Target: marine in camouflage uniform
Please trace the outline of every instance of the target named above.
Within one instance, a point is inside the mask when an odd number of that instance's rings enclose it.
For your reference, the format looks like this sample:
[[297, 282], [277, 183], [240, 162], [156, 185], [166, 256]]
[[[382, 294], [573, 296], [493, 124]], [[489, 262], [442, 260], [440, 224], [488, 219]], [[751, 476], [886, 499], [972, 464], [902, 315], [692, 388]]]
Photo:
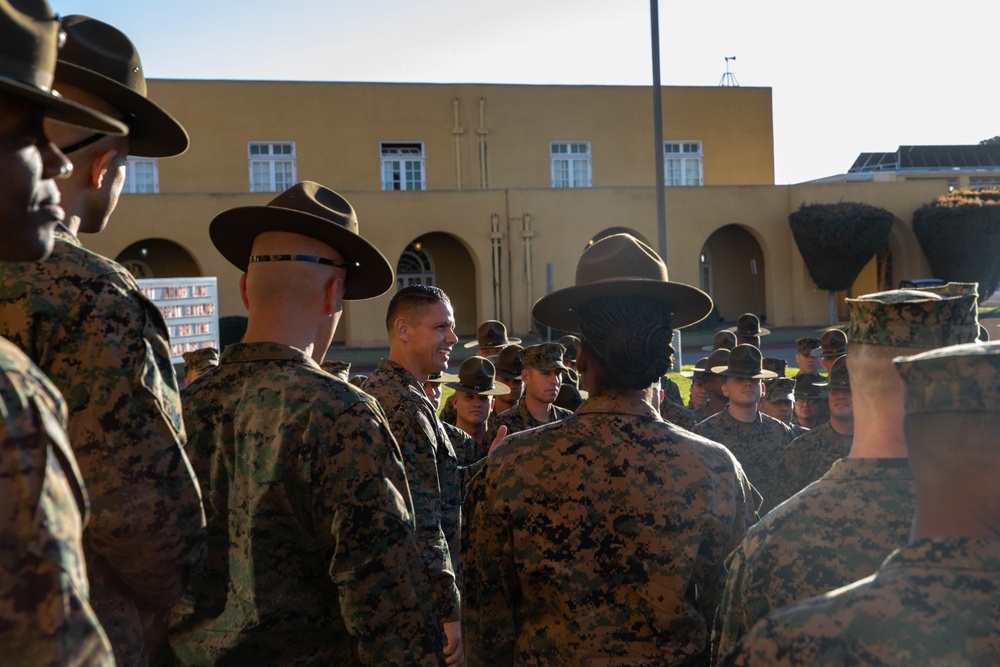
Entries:
[[110, 644], [89, 603], [87, 574], [83, 554], [82, 535], [89, 513], [86, 493], [64, 430], [66, 422], [66, 406], [56, 389], [20, 350], [0, 338], [0, 441], [3, 450], [0, 459], [0, 533], [3, 539], [3, 557], [0, 561], [0, 646], [4, 651], [3, 664], [30, 667], [78, 664], [113, 666], [115, 662]]
[[205, 491], [211, 547], [205, 569], [174, 614], [170, 641], [181, 664], [438, 665], [438, 627], [421, 603], [425, 585], [414, 535], [414, 516], [401, 456], [380, 406], [372, 397], [326, 373], [300, 350], [275, 343], [243, 343], [226, 347], [219, 368], [184, 390], [184, 419], [191, 425], [188, 449]]
[[[1000, 345], [966, 344], [894, 360], [905, 385], [906, 436], [915, 472], [918, 507], [909, 543], [891, 554], [876, 574], [826, 595], [791, 605], [761, 620], [723, 663], [727, 665], [980, 665], [1000, 665], [1000, 616], [996, 612], [1000, 594], [1000, 533], [996, 526], [998, 495], [994, 489], [983, 494], [983, 483], [990, 485], [997, 475], [995, 435], [1000, 411]], [[943, 449], [940, 438], [948, 432], [957, 438]]]
[[51, 257], [37, 264], [0, 263], [0, 332], [24, 351], [44, 371], [68, 401], [68, 434], [92, 504], [92, 516], [83, 537], [93, 606], [119, 656], [128, 657], [126, 664], [145, 664], [142, 611], [166, 612], [179, 598], [191, 574], [205, 558], [204, 517], [198, 485], [182, 447], [185, 436], [176, 376], [171, 361], [165, 323], [158, 309], [142, 294], [131, 274], [120, 265], [86, 249], [64, 228], [59, 228]]
[[414, 504], [417, 533], [423, 564], [428, 575], [436, 616], [443, 622], [459, 621], [461, 617], [458, 584], [460, 573], [460, 532], [462, 491], [457, 458], [448, 436], [416, 378], [400, 364], [384, 358], [376, 371], [371, 374], [363, 386], [364, 391], [377, 399], [387, 415], [391, 431], [399, 443]]
[[218, 368], [185, 389], [184, 412], [191, 436], [189, 448], [205, 493], [210, 538], [207, 567], [172, 615], [170, 643], [181, 664], [354, 665], [443, 665], [441, 630], [429, 603], [416, 538], [414, 515], [401, 453], [391, 434], [385, 414], [374, 398], [320, 369], [346, 301], [377, 297], [393, 285], [392, 268], [378, 250], [359, 235], [355, 209], [337, 193], [308, 180], [294, 185], [264, 205], [225, 210], [212, 220], [208, 231], [219, 253], [245, 274], [240, 288], [250, 307], [245, 342], [225, 348]]
[[[55, 387], [20, 349], [0, 337], [0, 641], [1, 663], [18, 667], [78, 665], [114, 666], [113, 650], [90, 604], [82, 534], [89, 517], [88, 500], [74, 454], [66, 437], [67, 406]], [[51, 89], [61, 31], [60, 22], [43, 0], [0, 4], [0, 167], [0, 261], [40, 261], [50, 253], [56, 224], [63, 217], [56, 180], [69, 177], [71, 164], [43, 129], [43, 118], [78, 125], [83, 131], [125, 135], [127, 127], [109, 117], [66, 100]]]
[[[528, 406], [529, 394], [532, 390], [529, 377], [531, 372], [546, 373], [566, 371], [562, 359], [564, 349], [561, 344], [544, 343], [527, 347], [522, 352], [524, 368], [522, 375], [524, 382], [524, 390], [517, 404], [493, 418], [485, 439], [489, 443], [493, 442], [501, 425], [506, 426], [508, 435], [566, 418], [574, 412], [553, 404], [557, 396], [553, 395], [548, 403], [548, 421], [540, 421], [533, 416]], [[556, 395], [561, 384], [561, 380], [556, 386]], [[543, 404], [547, 401], [540, 398], [536, 400]], [[536, 384], [542, 378], [536, 378]]]
[[829, 421], [824, 424], [792, 440], [782, 453], [776, 477], [777, 502], [783, 501], [823, 476], [833, 463], [849, 454], [853, 440], [853, 434], [846, 435], [837, 433]]
[[[486, 437], [486, 441], [491, 443], [496, 436], [500, 425], [506, 426], [508, 435], [516, 433], [551, 422], [540, 422], [532, 416], [526, 405], [523, 396], [516, 405], [491, 419], [489, 430]], [[554, 421], [563, 419], [575, 413], [552, 404], [551, 409]]]
[[[663, 345], [614, 346], [628, 352], [627, 364], [605, 363], [614, 370], [595, 371], [597, 353], [589, 348], [592, 331], [584, 322], [579, 364], [588, 378], [589, 398], [573, 416], [507, 437], [488, 457], [485, 501], [475, 519], [467, 566], [469, 659], [474, 665], [604, 665], [707, 664], [707, 634], [719, 600], [725, 555], [735, 546], [753, 517], [750, 485], [728, 450], [665, 422], [641, 394], [669, 363], [662, 351], [669, 341], [670, 323], [658, 313], [672, 311], [680, 326], [707, 313], [711, 305], [666, 280], [663, 264], [648, 247], [626, 234], [600, 240], [583, 253], [577, 272], [577, 287], [554, 292], [538, 302], [533, 313], [537, 320], [566, 331], [575, 325], [557, 317], [561, 313], [581, 311], [566, 304], [573, 299], [600, 299], [585, 304], [609, 316], [593, 315], [598, 322], [652, 320]], [[608, 257], [624, 271], [646, 270], [636, 257], [661, 270], [664, 295], [601, 298], [601, 289], [629, 289], [628, 279], [581, 285], [589, 261], [605, 264]], [[630, 331], [616, 336], [635, 342], [639, 337]], [[673, 300], [677, 307], [662, 308], [660, 298]], [[615, 275], [614, 266], [594, 274]], [[611, 388], [610, 380], [629, 384]]]
[[691, 430], [698, 422], [694, 412], [670, 400], [665, 395], [659, 406], [659, 411], [662, 417], [667, 421], [677, 426], [686, 430]]
[[[853, 419], [850, 403], [850, 384], [845, 355], [836, 361], [831, 368], [828, 382], [823, 384], [831, 389], [830, 403], [832, 420], [793, 440], [783, 452], [777, 478], [781, 501], [787, 499], [809, 484], [821, 477], [835, 461], [849, 455], [853, 441]], [[847, 412], [837, 421], [836, 428], [833, 421], [833, 405]], [[844, 393], [842, 398], [838, 398], [836, 391]], [[850, 431], [843, 434], [837, 429]]]
[[[752, 409], [752, 421], [743, 421], [732, 414], [736, 408], [732, 399], [728, 407], [715, 415], [696, 425], [691, 432], [703, 437], [725, 445], [740, 463], [750, 481], [764, 499], [760, 511], [762, 515], [776, 505], [775, 474], [783, 450], [793, 438], [792, 431], [789, 425], [759, 412], [755, 403]], [[750, 345], [737, 345], [732, 352], [727, 367], [714, 367], [714, 373], [736, 379], [743, 378], [759, 383], [761, 379], [775, 376], [774, 371], [764, 371], [761, 366], [761, 356], [758, 349]]]
[[[871, 575], [892, 550], [907, 542], [913, 516], [914, 504], [913, 478], [907, 458], [877, 456], [875, 451], [856, 452], [853, 448], [850, 457], [836, 461], [827, 473], [776, 508], [750, 530], [745, 540], [729, 559], [725, 598], [720, 609], [720, 634], [715, 641], [717, 656], [723, 655], [759, 620], [772, 611], [796, 601], [822, 594]], [[907, 347], [916, 351], [973, 340], [978, 332], [975, 299], [972, 295], [943, 299], [928, 293], [893, 291], [848, 300], [852, 350], [878, 346]], [[866, 370], [873, 378], [851, 372], [852, 393], [857, 395], [892, 370], [871, 364]], [[884, 419], [882, 407], [872, 406], [873, 414], [858, 413], [863, 399], [855, 399], [855, 449], [866, 427], [861, 417]], [[897, 425], [899, 442], [903, 440], [901, 423]], [[889, 402], [897, 397], [882, 394], [881, 398]]]
[[[0, 331], [31, 358], [61, 391], [68, 405], [68, 434], [92, 504], [92, 515], [83, 537], [93, 607], [113, 646], [117, 662], [123, 667], [147, 665], [150, 650], [162, 644], [166, 615], [205, 556], [204, 516], [198, 485], [183, 450], [185, 440], [176, 375], [171, 360], [166, 325], [159, 311], [141, 292], [132, 275], [119, 264], [83, 248], [75, 236], [78, 229], [96, 233], [111, 214], [122, 186], [119, 172], [127, 155], [168, 157], [184, 151], [189, 141], [182, 127], [147, 97], [139, 56], [126, 36], [111, 26], [84, 16], [68, 16], [61, 21], [67, 41], [59, 53], [55, 87], [70, 97], [83, 98], [77, 88], [115, 109], [115, 114], [136, 116], [128, 139], [102, 137], [63, 126], [49, 127], [53, 139], [72, 156], [76, 174], [91, 174], [90, 180], [70, 179], [61, 188], [67, 211], [50, 257], [36, 264], [5, 264], [0, 267]], [[113, 155], [103, 167], [106, 184], [98, 188], [92, 175], [102, 153]], [[101, 140], [90, 147], [80, 147], [95, 136]]]

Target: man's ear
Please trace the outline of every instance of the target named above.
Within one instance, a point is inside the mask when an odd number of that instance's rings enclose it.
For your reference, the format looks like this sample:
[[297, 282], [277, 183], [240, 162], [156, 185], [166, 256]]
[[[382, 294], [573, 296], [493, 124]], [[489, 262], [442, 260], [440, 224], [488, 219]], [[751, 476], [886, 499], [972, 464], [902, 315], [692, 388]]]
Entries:
[[343, 309], [343, 301], [342, 297], [345, 289], [345, 277], [338, 276], [329, 280], [326, 285], [324, 299], [325, 315], [331, 316]]
[[724, 397], [729, 398], [728, 385], [728, 381], [724, 381], [721, 386], [722, 393]]
[[118, 150], [114, 149], [109, 149], [94, 158], [91, 162], [88, 177], [87, 186], [94, 189], [98, 189], [102, 186], [103, 180], [108, 174], [109, 165], [114, 158], [118, 156]]
[[243, 273], [240, 278], [240, 282], [239, 285], [241, 298], [244, 305], [248, 312], [250, 311], [249, 304], [247, 293], [246, 285], [247, 279], [247, 273]]
[[405, 342], [409, 342], [411, 335], [411, 324], [405, 317], [398, 317], [393, 324], [396, 337]]

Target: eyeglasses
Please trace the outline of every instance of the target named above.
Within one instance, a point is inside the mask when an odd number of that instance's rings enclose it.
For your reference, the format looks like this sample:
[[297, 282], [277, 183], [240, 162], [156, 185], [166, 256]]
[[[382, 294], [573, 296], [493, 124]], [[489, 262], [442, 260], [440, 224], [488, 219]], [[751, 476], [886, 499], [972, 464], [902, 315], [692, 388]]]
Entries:
[[296, 261], [308, 262], [343, 268], [350, 268], [358, 266], [358, 262], [347, 262], [334, 260], [311, 255], [291, 254], [283, 254], [279, 255], [264, 255], [250, 256], [249, 263]]
[[[60, 151], [64, 154], [75, 152], [95, 143], [108, 135], [106, 134], [98, 133], [89, 136], [78, 142], [66, 147], [60, 147]], [[131, 134], [137, 116], [131, 113], [127, 113], [119, 120], [128, 126]]]

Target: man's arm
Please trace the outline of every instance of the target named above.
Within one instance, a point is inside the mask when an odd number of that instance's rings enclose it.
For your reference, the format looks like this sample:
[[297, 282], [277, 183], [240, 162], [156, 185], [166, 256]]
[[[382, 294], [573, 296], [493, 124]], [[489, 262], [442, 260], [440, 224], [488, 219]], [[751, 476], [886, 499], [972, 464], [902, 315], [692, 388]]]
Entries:
[[88, 545], [107, 562], [114, 574], [145, 611], [166, 611], [178, 600], [190, 576], [205, 558], [205, 521], [198, 484], [182, 447], [185, 439], [178, 392], [163, 321], [155, 307], [123, 279], [114, 275], [89, 282], [56, 331], [43, 360], [54, 382], [62, 389], [69, 407], [69, 433], [92, 503], [92, 519], [85, 536]]
[[426, 585], [415, 535], [412, 509], [400, 452], [380, 411], [365, 403], [357, 403], [338, 419], [328, 433], [333, 440], [331, 449], [313, 448], [315, 489], [311, 495], [316, 526], [330, 526], [329, 534], [320, 535], [329, 556], [331, 578], [338, 586], [341, 611], [348, 630], [358, 643], [358, 653], [365, 665], [442, 665], [441, 624], [424, 594]]

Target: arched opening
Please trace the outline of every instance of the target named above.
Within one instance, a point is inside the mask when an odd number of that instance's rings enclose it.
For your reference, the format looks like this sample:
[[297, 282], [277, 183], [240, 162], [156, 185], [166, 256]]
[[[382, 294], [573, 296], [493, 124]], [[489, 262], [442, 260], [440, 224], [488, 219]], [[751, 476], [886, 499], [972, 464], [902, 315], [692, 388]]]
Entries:
[[203, 275], [199, 266], [194, 258], [185, 248], [173, 241], [165, 239], [146, 239], [133, 243], [116, 256], [115, 260], [129, 270], [136, 279], [187, 277], [199, 277]]
[[414, 284], [436, 285], [447, 293], [454, 309], [457, 334], [462, 337], [475, 336], [478, 325], [477, 292], [478, 278], [472, 257], [463, 244], [452, 235], [440, 232], [432, 232], [414, 239], [401, 254], [396, 264], [397, 289]]
[[728, 321], [736, 320], [741, 314], [749, 312], [757, 314], [762, 321], [766, 320], [767, 305], [766, 300], [766, 268], [762, 248], [752, 234], [740, 225], [730, 224], [718, 229], [708, 238], [700, 252], [699, 264], [701, 288], [711, 295], [722, 318]]
[[415, 241], [407, 246], [401, 255], [396, 269], [397, 289], [416, 284], [429, 285], [435, 285], [435, 274], [433, 261], [430, 255], [424, 250], [423, 243], [419, 241]]

